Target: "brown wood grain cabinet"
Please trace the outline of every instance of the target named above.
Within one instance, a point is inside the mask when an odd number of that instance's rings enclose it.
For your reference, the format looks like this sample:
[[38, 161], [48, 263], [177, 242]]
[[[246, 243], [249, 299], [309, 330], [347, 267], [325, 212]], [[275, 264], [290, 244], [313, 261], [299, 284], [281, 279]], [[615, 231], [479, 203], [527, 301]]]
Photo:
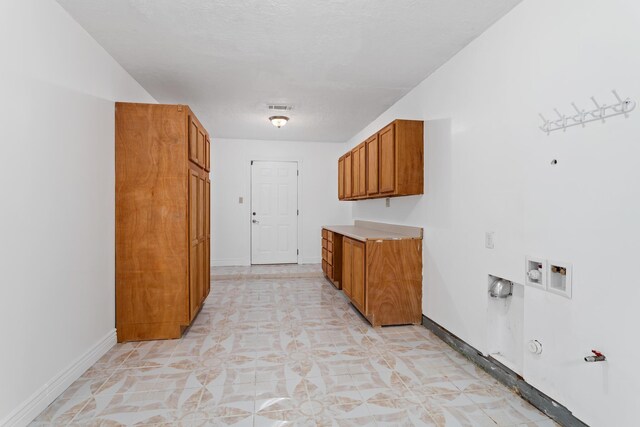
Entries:
[[325, 276], [337, 289], [342, 289], [341, 285], [342, 279], [342, 237], [332, 232], [322, 228], [322, 269]]
[[[353, 305], [374, 326], [410, 324], [420, 324], [422, 320], [422, 239], [376, 240], [369, 240], [365, 242], [342, 236], [342, 289]], [[334, 232], [334, 236], [340, 235]]]
[[352, 165], [353, 167], [351, 156], [350, 152], [344, 155], [344, 189], [345, 199], [349, 199], [352, 198], [352, 187], [353, 183], [352, 172]]
[[345, 174], [344, 167], [345, 162], [344, 157], [344, 156], [339, 159], [338, 166], [338, 194], [339, 200], [343, 200], [345, 196], [344, 187], [344, 172]]
[[357, 199], [360, 195], [359, 188], [360, 190], [360, 160], [359, 151], [357, 147], [351, 151], [352, 167], [352, 197]]
[[367, 179], [366, 162], [366, 147], [365, 142], [359, 145], [357, 150], [358, 154], [360, 169], [359, 168], [358, 191], [358, 196], [362, 197], [366, 196], [367, 192], [366, 177]]
[[397, 168], [396, 163], [395, 136], [395, 127], [394, 123], [389, 125], [378, 133], [379, 141], [379, 173], [380, 183], [379, 192], [383, 194], [387, 193], [394, 192], [396, 188], [396, 172]]
[[343, 240], [343, 248], [342, 252], [343, 256], [342, 267], [342, 289], [345, 295], [351, 299], [352, 297], [352, 290], [353, 274], [352, 269], [353, 265], [352, 261], [353, 255], [353, 240], [345, 237]]
[[366, 147], [366, 159], [367, 165], [366, 169], [367, 179], [367, 190], [366, 194], [369, 196], [376, 196], [379, 192], [379, 165], [378, 161], [379, 157], [379, 153], [378, 134], [371, 136], [365, 143]]
[[353, 303], [361, 312], [365, 311], [365, 244], [362, 242], [348, 238], [344, 238], [343, 245], [346, 243], [350, 248], [348, 257], [343, 258], [343, 265], [349, 264], [350, 266], [349, 270], [351, 275], [350, 280], [350, 297]]
[[[424, 121], [404, 120], [395, 120], [349, 152], [345, 157], [345, 168], [344, 179], [351, 178], [351, 187], [340, 200], [351, 200], [424, 194]], [[351, 157], [353, 165], [352, 170], [346, 171], [348, 163], [346, 157]], [[344, 185], [349, 186], [349, 182]]]
[[115, 119], [116, 201], [116, 322], [118, 342], [127, 341], [178, 338], [196, 316], [209, 292], [210, 284], [210, 183], [208, 171], [210, 164], [210, 141], [208, 133], [188, 106], [177, 105], [116, 103]]

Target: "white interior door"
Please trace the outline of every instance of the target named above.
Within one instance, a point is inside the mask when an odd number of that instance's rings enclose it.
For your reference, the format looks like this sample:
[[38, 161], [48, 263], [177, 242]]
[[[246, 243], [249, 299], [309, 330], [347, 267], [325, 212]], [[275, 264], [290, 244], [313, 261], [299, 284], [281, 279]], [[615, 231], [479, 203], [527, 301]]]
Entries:
[[252, 264], [274, 264], [297, 263], [298, 251], [297, 245], [298, 237], [298, 205], [297, 201], [298, 189], [298, 162], [252, 161], [251, 168], [251, 238]]

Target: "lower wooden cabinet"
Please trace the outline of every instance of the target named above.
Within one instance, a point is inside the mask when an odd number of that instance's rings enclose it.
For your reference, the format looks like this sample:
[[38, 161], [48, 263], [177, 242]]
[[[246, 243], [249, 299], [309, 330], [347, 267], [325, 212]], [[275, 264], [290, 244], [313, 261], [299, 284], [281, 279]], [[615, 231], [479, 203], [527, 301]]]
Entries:
[[342, 289], [341, 285], [342, 277], [342, 236], [336, 234], [326, 229], [322, 229], [322, 269], [325, 276], [337, 289]]
[[418, 239], [386, 240], [368, 240], [364, 242], [343, 236], [342, 248], [342, 290], [355, 307], [375, 326], [410, 324], [420, 324], [422, 320], [422, 241]]
[[365, 310], [365, 280], [366, 276], [365, 265], [365, 243], [345, 237], [343, 240], [343, 281], [349, 283], [345, 292], [352, 302], [361, 312]]

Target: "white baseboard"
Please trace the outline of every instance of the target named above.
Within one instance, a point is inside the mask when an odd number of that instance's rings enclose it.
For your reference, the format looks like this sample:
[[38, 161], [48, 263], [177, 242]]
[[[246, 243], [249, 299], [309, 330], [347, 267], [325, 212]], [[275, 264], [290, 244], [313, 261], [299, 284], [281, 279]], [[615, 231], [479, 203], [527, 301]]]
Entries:
[[7, 427], [19, 427], [26, 426], [32, 421], [51, 403], [61, 394], [90, 367], [102, 357], [110, 349], [115, 345], [117, 341], [115, 328], [101, 339], [85, 353], [78, 358], [65, 369], [52, 378], [49, 382], [45, 384], [17, 408], [6, 417], [0, 421], [0, 426]]
[[[241, 266], [247, 266], [251, 265], [250, 259], [236, 258], [229, 259], [211, 259], [211, 266], [214, 267]], [[299, 257], [299, 264], [320, 264], [322, 259], [319, 257]]]
[[211, 266], [214, 267], [239, 266], [246, 266], [250, 265], [250, 260], [246, 259], [238, 258], [234, 258], [230, 259], [211, 259]]

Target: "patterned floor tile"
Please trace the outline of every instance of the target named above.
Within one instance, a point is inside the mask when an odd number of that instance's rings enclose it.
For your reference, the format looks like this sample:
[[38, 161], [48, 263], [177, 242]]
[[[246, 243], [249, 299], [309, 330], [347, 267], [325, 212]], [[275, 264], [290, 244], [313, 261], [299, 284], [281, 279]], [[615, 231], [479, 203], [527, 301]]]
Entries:
[[318, 266], [260, 266], [256, 267], [214, 268], [211, 292], [197, 318], [181, 339], [120, 344], [115, 346], [33, 421], [36, 426], [89, 426], [144, 425], [165, 426], [328, 426], [473, 426], [520, 425], [524, 427], [550, 427], [556, 424], [445, 344], [422, 326], [373, 328], [322, 275]]

